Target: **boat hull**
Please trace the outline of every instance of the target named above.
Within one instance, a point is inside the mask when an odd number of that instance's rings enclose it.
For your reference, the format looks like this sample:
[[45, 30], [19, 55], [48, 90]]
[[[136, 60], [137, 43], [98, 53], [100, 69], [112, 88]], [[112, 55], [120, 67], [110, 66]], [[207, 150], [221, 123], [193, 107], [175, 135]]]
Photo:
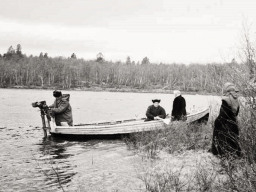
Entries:
[[[138, 120], [133, 120], [117, 121], [113, 123], [112, 122], [78, 125], [70, 127], [71, 126], [56, 126], [54, 120], [49, 124], [51, 125], [50, 129], [50, 133], [54, 136], [60, 136], [68, 138], [74, 138], [81, 137], [85, 138], [106, 139], [120, 138], [126, 135], [133, 133], [141, 132], [146, 131], [151, 131], [164, 129], [171, 126], [172, 122], [171, 122], [169, 117], [163, 121], [161, 120], [150, 121], [146, 121], [142, 119]], [[187, 116], [187, 123], [193, 123], [208, 120], [209, 114], [209, 109], [207, 108]], [[169, 120], [170, 124], [165, 122]]]

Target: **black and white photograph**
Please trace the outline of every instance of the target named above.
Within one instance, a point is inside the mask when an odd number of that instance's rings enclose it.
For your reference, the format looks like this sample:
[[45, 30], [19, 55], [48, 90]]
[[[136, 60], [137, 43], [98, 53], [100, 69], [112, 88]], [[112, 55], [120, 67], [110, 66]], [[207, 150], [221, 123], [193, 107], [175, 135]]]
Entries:
[[256, 192], [256, 1], [248, 0], [71, 0], [0, 0], [0, 179], [0, 192]]

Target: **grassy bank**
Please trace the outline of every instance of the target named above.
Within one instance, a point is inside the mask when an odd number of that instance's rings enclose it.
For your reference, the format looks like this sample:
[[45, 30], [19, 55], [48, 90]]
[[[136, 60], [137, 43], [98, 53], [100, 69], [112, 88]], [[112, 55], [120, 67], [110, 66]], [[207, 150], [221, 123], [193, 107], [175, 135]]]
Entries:
[[147, 191], [152, 192], [187, 191], [208, 191], [228, 191], [251, 192], [256, 191], [256, 166], [255, 162], [256, 158], [256, 124], [255, 111], [243, 105], [238, 118], [240, 130], [240, 145], [242, 149], [243, 157], [238, 159], [230, 158], [222, 158], [214, 156], [208, 151], [211, 147], [213, 127], [213, 123], [218, 113], [220, 105], [212, 101], [211, 106], [210, 120], [207, 124], [201, 125], [188, 125], [184, 123], [177, 123], [163, 130], [147, 133], [139, 133], [126, 140], [128, 149], [134, 150], [137, 155], [141, 157], [142, 162], [137, 165], [140, 169], [138, 176], [143, 182]]

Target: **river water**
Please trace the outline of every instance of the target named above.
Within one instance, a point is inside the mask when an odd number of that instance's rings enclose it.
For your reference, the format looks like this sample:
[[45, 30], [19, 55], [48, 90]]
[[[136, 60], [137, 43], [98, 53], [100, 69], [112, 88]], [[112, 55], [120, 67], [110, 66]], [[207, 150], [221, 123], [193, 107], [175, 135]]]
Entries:
[[[40, 113], [38, 109], [32, 108], [31, 103], [37, 101], [46, 100], [48, 104], [52, 104], [54, 100], [52, 96], [52, 91], [48, 90], [0, 89], [0, 164], [0, 192], [15, 191], [45, 191], [140, 191], [144, 191], [144, 185], [138, 177], [139, 168], [136, 164], [141, 160], [133, 152], [128, 150], [126, 146], [122, 140], [116, 140], [66, 141], [49, 136], [43, 140], [43, 132], [41, 128], [41, 124]], [[165, 108], [167, 113], [171, 113], [171, 108], [174, 97], [172, 94], [130, 93], [67, 91], [62, 91], [71, 95], [70, 101], [73, 111], [74, 124], [101, 121], [110, 121], [114, 120], [144, 117], [146, 108], [151, 104], [151, 99], [156, 98], [161, 98], [161, 105]], [[203, 107], [209, 104], [211, 97], [207, 96], [191, 95], [184, 95], [187, 102], [187, 110], [189, 111], [194, 105], [197, 107]]]

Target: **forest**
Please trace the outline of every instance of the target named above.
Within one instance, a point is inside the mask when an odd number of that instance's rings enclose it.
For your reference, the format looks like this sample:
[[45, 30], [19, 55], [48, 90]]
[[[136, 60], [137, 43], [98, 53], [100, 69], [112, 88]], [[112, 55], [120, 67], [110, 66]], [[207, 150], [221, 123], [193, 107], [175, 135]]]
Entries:
[[6, 53], [0, 55], [0, 87], [4, 88], [9, 87], [44, 88], [66, 89], [79, 88], [83, 89], [96, 87], [105, 88], [113, 88], [122, 89], [126, 88], [137, 89], [157, 89], [170, 90], [179, 89], [186, 92], [200, 92], [217, 93], [221, 91], [222, 85], [232, 77], [232, 70], [239, 71], [239, 74], [245, 74], [254, 73], [250, 69], [248, 63], [237, 63], [234, 58], [231, 62], [222, 64], [216, 63], [194, 64], [189, 65], [172, 63], [173, 64], [155, 64], [150, 62], [148, 57], [143, 58], [141, 62], [132, 62], [129, 56], [125, 62], [113, 62], [104, 60], [103, 54], [99, 53], [94, 60], [77, 59], [75, 52], [69, 58], [59, 57], [49, 57], [47, 53], [40, 53], [39, 56], [27, 56], [22, 53], [21, 46], [19, 43], [15, 49], [11, 46]]

